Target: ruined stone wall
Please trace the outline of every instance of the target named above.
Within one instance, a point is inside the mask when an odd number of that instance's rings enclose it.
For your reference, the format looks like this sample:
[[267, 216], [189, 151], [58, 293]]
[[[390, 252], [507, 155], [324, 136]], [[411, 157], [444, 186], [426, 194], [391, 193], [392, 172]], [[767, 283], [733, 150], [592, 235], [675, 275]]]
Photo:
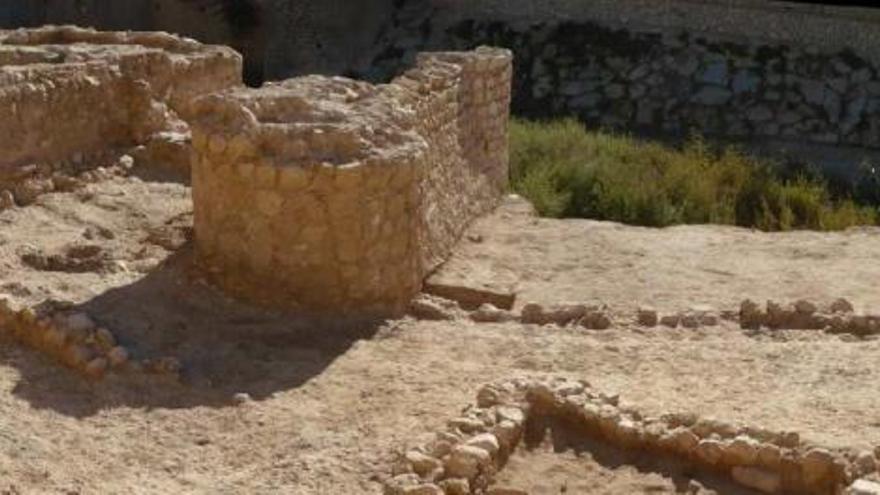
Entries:
[[[487, 209], [486, 201], [494, 205], [495, 195], [486, 196], [485, 191], [501, 191], [506, 187], [508, 170], [507, 127], [512, 67], [504, 57], [476, 57], [468, 53], [427, 53], [421, 55], [415, 68], [394, 80], [391, 84], [417, 87], [421, 84], [431, 84], [432, 90], [428, 96], [419, 98], [415, 103], [417, 132], [427, 140], [428, 151], [425, 161], [425, 177], [422, 182], [423, 222], [422, 262], [425, 266], [433, 267], [445, 260], [463, 225]], [[462, 197], [471, 199], [462, 203]]]
[[510, 53], [483, 48], [473, 53], [427, 55], [418, 65], [390, 84], [376, 86], [343, 78], [308, 76], [250, 90], [240, 89], [199, 99], [192, 141], [197, 155], [193, 170], [196, 245], [199, 259], [221, 288], [250, 301], [274, 307], [369, 314], [399, 314], [420, 288], [423, 277], [449, 255], [449, 250], [471, 219], [495, 205], [507, 176], [506, 135], [509, 95]]
[[118, 147], [130, 147], [144, 142], [150, 135], [164, 130], [185, 128], [191, 100], [197, 95], [240, 84], [241, 61], [239, 56], [227, 48], [205, 46], [193, 41], [161, 33], [102, 32], [70, 27], [48, 27], [39, 29], [0, 32], [0, 100], [9, 111], [0, 121], [0, 186], [8, 186], [32, 175], [41, 168], [50, 172], [60, 162], [67, 160], [81, 162], [84, 155]]

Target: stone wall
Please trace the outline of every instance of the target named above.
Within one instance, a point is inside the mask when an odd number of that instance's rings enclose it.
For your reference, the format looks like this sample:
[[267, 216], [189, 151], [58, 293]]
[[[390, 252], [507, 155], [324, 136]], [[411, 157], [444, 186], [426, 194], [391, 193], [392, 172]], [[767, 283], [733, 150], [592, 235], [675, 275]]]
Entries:
[[845, 144], [869, 147], [880, 147], [880, 82], [875, 65], [851, 51], [827, 53], [817, 48], [723, 42], [681, 33], [670, 35], [616, 31], [594, 24], [537, 25], [520, 31], [495, 24], [466, 23], [457, 27], [454, 36], [464, 46], [468, 39], [494, 41], [505, 38], [519, 56], [516, 108], [523, 114], [539, 117], [571, 114], [597, 126], [626, 130], [659, 131], [680, 136], [694, 130], [709, 136], [788, 138], [828, 144]]
[[874, 10], [768, 2], [675, 1], [671, 2], [552, 0], [541, 2], [462, 2], [432, 1], [421, 17], [405, 22], [400, 20], [392, 42], [364, 73], [365, 77], [381, 80], [414, 57], [420, 49], [441, 47], [462, 50], [484, 43], [509, 48], [516, 54], [513, 112], [530, 117], [577, 116], [592, 126], [680, 137], [692, 133], [729, 138], [781, 140], [880, 149], [880, 62], [873, 47], [880, 39], [880, 19]]
[[39, 29], [0, 32], [0, 100], [9, 110], [0, 121], [0, 186], [9, 186], [36, 173], [50, 174], [67, 161], [82, 163], [83, 157], [109, 149], [130, 147], [144, 142], [153, 134], [170, 129], [185, 130], [191, 101], [196, 95], [241, 84], [241, 58], [227, 48], [205, 46], [193, 41], [162, 33], [101, 32], [70, 27], [49, 27]]
[[258, 304], [281, 308], [374, 314], [400, 314], [420, 288], [424, 276], [447, 257], [452, 246], [472, 218], [495, 205], [503, 190], [507, 174], [506, 131], [510, 95], [511, 55], [505, 51], [483, 48], [471, 53], [422, 54], [416, 66], [387, 85], [374, 85], [337, 77], [308, 76], [254, 89], [238, 89], [199, 99], [192, 142], [197, 156], [193, 170], [197, 256], [215, 282], [231, 293]]
[[[517, 377], [485, 385], [478, 390], [475, 402], [463, 407], [459, 416], [451, 419], [433, 435], [424, 435], [412, 440], [387, 473], [378, 473], [387, 495], [425, 494], [450, 495], [527, 493], [515, 487], [496, 484], [498, 471], [515, 468], [506, 464], [526, 442], [540, 441], [546, 437], [601, 446], [604, 452], [613, 452], [624, 464], [638, 458], [655, 459], [660, 466], [670, 462], [684, 466], [688, 472], [710, 474], [750, 493], [814, 495], [879, 493], [880, 484], [876, 482], [880, 451], [831, 448], [813, 443], [794, 431], [774, 431], [755, 425], [733, 423], [720, 418], [702, 417], [691, 411], [670, 411], [656, 416], [626, 400], [620, 394], [597, 389], [587, 381], [559, 377]], [[645, 469], [647, 465], [633, 464], [633, 469]]]

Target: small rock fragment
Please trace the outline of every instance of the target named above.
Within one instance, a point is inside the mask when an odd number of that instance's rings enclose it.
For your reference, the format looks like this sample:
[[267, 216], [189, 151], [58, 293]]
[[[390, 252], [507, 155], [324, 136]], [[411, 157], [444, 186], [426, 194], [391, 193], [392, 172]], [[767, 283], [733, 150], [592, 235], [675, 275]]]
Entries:
[[425, 477], [442, 466], [441, 461], [435, 458], [421, 452], [412, 449], [405, 454], [406, 461], [409, 462], [414, 472], [420, 476]]
[[401, 474], [386, 482], [384, 490], [384, 495], [443, 495], [439, 488], [432, 484], [423, 484], [418, 475], [410, 473], [408, 474]]
[[801, 466], [805, 482], [807, 486], [817, 486], [823, 483], [833, 475], [835, 463], [835, 457], [829, 450], [818, 448], [813, 448], [801, 459]]
[[477, 394], [477, 398], [476, 398], [478, 407], [483, 408], [488, 408], [500, 404], [502, 393], [495, 387], [491, 385], [486, 385], [481, 387]]
[[111, 349], [115, 347], [116, 343], [115, 338], [111, 332], [107, 329], [102, 327], [96, 330], [93, 336], [96, 344], [103, 349]]
[[777, 474], [763, 469], [751, 467], [735, 466], [731, 471], [732, 478], [740, 484], [768, 494], [775, 494], [780, 492], [782, 485], [781, 477]]
[[126, 170], [130, 170], [134, 166], [135, 162], [134, 158], [127, 154], [122, 154], [117, 161], [117, 163], [122, 169]]
[[496, 413], [498, 423], [505, 421], [510, 421], [518, 426], [522, 426], [525, 421], [525, 413], [519, 407], [509, 406], [502, 406], [497, 408]]
[[481, 472], [484, 466], [488, 465], [491, 461], [490, 454], [485, 450], [481, 448], [465, 445], [460, 445], [455, 447], [446, 462], [445, 466], [447, 474], [452, 477], [471, 479]]
[[832, 313], [853, 313], [854, 309], [853, 305], [846, 299], [842, 298], [839, 298], [831, 303], [830, 309]]
[[85, 372], [88, 376], [94, 379], [100, 379], [105, 373], [107, 369], [108, 365], [107, 358], [99, 357], [92, 360], [86, 365]]
[[75, 344], [67, 347], [64, 353], [63, 360], [70, 366], [81, 369], [87, 365], [92, 359], [94, 355], [90, 349], [83, 345]]
[[471, 319], [476, 322], [485, 323], [496, 323], [510, 321], [513, 319], [513, 315], [506, 310], [500, 309], [489, 303], [483, 303], [478, 309], [471, 313]]
[[659, 320], [658, 313], [654, 308], [648, 307], [639, 308], [637, 316], [639, 324], [645, 326], [649, 327], [653, 327], [657, 325]]
[[762, 443], [758, 450], [756, 462], [760, 466], [772, 470], [777, 470], [781, 464], [782, 452], [778, 446], [770, 443]]
[[748, 466], [757, 463], [759, 443], [748, 436], [738, 436], [724, 447], [724, 455], [725, 463], [729, 465], [735, 465]]
[[15, 207], [15, 202], [14, 195], [8, 190], [0, 191], [0, 211], [2, 211], [10, 208]]
[[56, 325], [50, 325], [44, 334], [44, 340], [49, 346], [56, 347], [60, 347], [64, 346], [68, 338], [68, 334], [66, 330]]
[[741, 327], [745, 329], [758, 329], [764, 322], [764, 316], [761, 311], [759, 304], [751, 300], [747, 299], [740, 304], [740, 315], [739, 313]]
[[665, 315], [660, 318], [660, 324], [671, 328], [675, 328], [679, 325], [680, 319], [680, 315], [676, 314], [669, 315]]
[[715, 465], [721, 460], [724, 454], [724, 446], [720, 441], [711, 439], [704, 439], [699, 442], [695, 450], [695, 453], [698, 459], [709, 465]]
[[500, 447], [498, 439], [491, 433], [484, 433], [475, 436], [464, 443], [465, 445], [482, 449], [489, 453], [490, 455], [494, 455], [498, 452]]
[[682, 315], [680, 322], [683, 327], [691, 329], [699, 327], [699, 320], [697, 315], [691, 313], [687, 313], [689, 314]]
[[116, 346], [110, 350], [107, 354], [107, 359], [108, 357], [111, 366], [115, 368], [122, 366], [129, 360], [129, 353], [124, 347], [120, 346]]
[[72, 332], [91, 331], [97, 327], [95, 323], [87, 313], [77, 312], [79, 313], [72, 313], [63, 319], [63, 323], [68, 330]]
[[24, 206], [34, 203], [39, 196], [54, 190], [54, 184], [50, 179], [34, 178], [30, 178], [22, 181], [14, 186], [12, 193], [17, 204]]
[[862, 474], [874, 473], [877, 469], [877, 462], [874, 456], [874, 453], [870, 451], [865, 450], [860, 452], [856, 455], [855, 462], [856, 466]]
[[682, 455], [688, 455], [696, 449], [700, 441], [698, 437], [693, 432], [686, 428], [680, 427], [668, 433], [671, 442], [670, 442], [675, 451]]
[[613, 322], [609, 315], [601, 311], [597, 311], [591, 313], [584, 317], [581, 324], [587, 329], [598, 330], [606, 330], [612, 326]]
[[818, 310], [817, 306], [813, 303], [807, 300], [802, 299], [795, 302], [794, 306], [796, 311], [801, 314], [810, 315], [814, 314]]
[[469, 481], [463, 478], [449, 478], [440, 482], [439, 485], [444, 491], [446, 495], [470, 495], [471, 493]]
[[853, 484], [848, 487], [845, 493], [847, 495], [880, 495], [880, 483], [875, 482], [863, 479], [858, 479]]
[[509, 487], [501, 486], [495, 486], [490, 488], [486, 491], [486, 495], [529, 495], [527, 491]]
[[63, 192], [71, 192], [81, 187], [83, 182], [76, 178], [61, 174], [54, 174], [52, 178], [56, 191]]
[[437, 321], [448, 321], [455, 319], [455, 314], [451, 307], [453, 303], [446, 301], [441, 301], [436, 297], [425, 295], [420, 295], [413, 300], [410, 304], [409, 312], [413, 316], [419, 319]]
[[498, 438], [499, 445], [506, 451], [508, 451], [514, 447], [519, 440], [521, 427], [510, 420], [503, 420], [498, 422], [492, 430], [493, 434]]
[[158, 374], [171, 375], [179, 375], [182, 370], [182, 365], [178, 359], [174, 357], [163, 357], [150, 362], [148, 367], [150, 371]]
[[570, 303], [557, 304], [547, 307], [535, 303], [525, 304], [521, 311], [521, 322], [531, 324], [555, 324], [560, 326], [564, 326], [585, 318], [590, 310], [586, 304]]

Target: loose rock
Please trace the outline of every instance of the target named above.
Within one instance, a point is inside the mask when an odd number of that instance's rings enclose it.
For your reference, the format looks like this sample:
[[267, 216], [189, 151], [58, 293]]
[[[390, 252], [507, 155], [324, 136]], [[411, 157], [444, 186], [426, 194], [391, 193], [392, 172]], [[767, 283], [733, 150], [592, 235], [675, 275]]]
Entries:
[[411, 302], [409, 310], [410, 314], [418, 319], [438, 321], [447, 321], [455, 319], [455, 313], [453, 309], [454, 303], [431, 296], [425, 295], [420, 295]]
[[482, 468], [491, 462], [491, 458], [489, 452], [481, 448], [465, 445], [460, 445], [455, 447], [446, 462], [445, 467], [447, 474], [452, 477], [471, 479], [481, 472]]
[[469, 481], [463, 478], [449, 478], [440, 482], [439, 485], [444, 491], [446, 495], [470, 495], [471, 491]]
[[496, 323], [510, 321], [513, 319], [513, 315], [508, 311], [500, 309], [489, 303], [483, 303], [478, 309], [471, 313], [471, 319], [476, 322], [485, 323]]
[[681, 319], [678, 314], [673, 314], [671, 315], [665, 315], [660, 318], [660, 324], [671, 328], [675, 328], [678, 326]]
[[773, 494], [780, 492], [782, 485], [781, 477], [777, 474], [763, 469], [750, 467], [736, 466], [731, 470], [731, 474], [734, 480], [743, 485], [760, 491], [764, 493]]
[[659, 320], [658, 314], [656, 310], [652, 308], [648, 307], [643, 307], [638, 310], [638, 324], [649, 327], [653, 327], [657, 325]]
[[466, 446], [474, 447], [482, 449], [494, 456], [499, 450], [500, 446], [497, 438], [492, 433], [483, 433], [485, 434], [480, 434], [472, 438], [465, 442]]
[[854, 482], [846, 491], [846, 495], [880, 495], [880, 483], [862, 479], [861, 479]]
[[107, 359], [102, 357], [98, 357], [89, 362], [86, 366], [85, 371], [86, 375], [94, 379], [99, 379], [105, 374], [108, 367], [108, 363]]
[[437, 469], [442, 467], [442, 463], [437, 459], [421, 452], [413, 450], [406, 453], [405, 458], [410, 464], [414, 472], [420, 476], [425, 477]]
[[127, 363], [129, 359], [129, 353], [124, 347], [120, 346], [116, 346], [110, 350], [107, 354], [109, 361], [111, 366], [116, 367], [120, 367]]
[[855, 310], [853, 306], [847, 299], [839, 298], [832, 302], [830, 308], [831, 312], [836, 313], [851, 313]]

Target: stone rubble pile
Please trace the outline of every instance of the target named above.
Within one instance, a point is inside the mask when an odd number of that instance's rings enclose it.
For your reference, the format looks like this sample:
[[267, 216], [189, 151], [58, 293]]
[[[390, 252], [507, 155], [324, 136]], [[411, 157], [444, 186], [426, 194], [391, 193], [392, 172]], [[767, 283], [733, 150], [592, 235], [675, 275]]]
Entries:
[[119, 343], [111, 331], [98, 325], [87, 313], [72, 309], [70, 305], [52, 303], [53, 309], [36, 311], [31, 308], [13, 308], [7, 299], [0, 298], [0, 333], [44, 353], [70, 368], [82, 373], [91, 379], [99, 380], [111, 371], [138, 371], [169, 376], [178, 380], [183, 366], [174, 356], [155, 359], [133, 360], [129, 349]]
[[476, 493], [492, 493], [490, 488], [495, 474], [505, 463], [522, 438], [529, 409], [524, 393], [525, 382], [520, 381], [509, 381], [482, 387], [477, 394], [476, 403], [464, 409], [461, 415], [448, 421], [446, 429], [437, 433], [433, 441], [405, 452], [392, 470], [392, 477], [386, 480], [384, 494], [389, 495], [465, 495]]
[[[530, 418], [551, 417], [565, 421], [586, 434], [624, 450], [635, 450], [685, 461], [696, 469], [725, 476], [743, 486], [768, 494], [838, 494], [846, 488], [848, 494], [876, 494], [880, 447], [873, 451], [824, 448], [802, 440], [798, 433], [790, 431], [777, 432], [753, 426], [739, 425], [690, 413], [677, 412], [652, 417], [621, 401], [620, 396], [595, 390], [588, 382], [557, 377], [549, 379], [513, 379], [483, 386], [478, 392], [475, 405], [467, 407], [462, 415], [449, 421], [446, 430], [438, 433], [432, 442], [406, 452], [393, 469], [393, 474], [385, 483], [385, 495], [422, 494], [426, 495], [492, 493], [493, 475], [502, 468], [522, 437]], [[498, 489], [496, 493], [526, 493], [510, 488]]]
[[610, 309], [605, 306], [576, 303], [562, 303], [546, 305], [535, 303], [525, 304], [518, 313], [486, 303], [471, 311], [463, 310], [456, 302], [438, 296], [421, 294], [410, 303], [409, 315], [425, 320], [446, 321], [467, 318], [477, 323], [493, 323], [518, 322], [522, 324], [568, 326], [572, 325], [594, 330], [604, 330], [624, 321], [643, 327], [653, 328], [657, 326], [692, 329], [717, 326], [723, 320], [739, 321], [741, 328], [753, 330], [764, 327], [772, 329], [805, 329], [824, 330], [830, 333], [845, 333], [861, 336], [880, 335], [880, 315], [870, 314], [856, 314], [851, 303], [845, 299], [840, 298], [821, 308], [811, 301], [801, 300], [785, 305], [769, 300], [764, 308], [752, 300], [743, 300], [738, 311], [717, 311], [708, 305], [695, 305], [687, 310], [662, 314], [651, 306], [640, 306], [631, 320], [618, 315], [613, 319]]
[[10, 188], [0, 190], [0, 211], [17, 206], [27, 206], [35, 203], [41, 195], [53, 192], [71, 192], [83, 188], [88, 184], [108, 180], [114, 177], [127, 175], [134, 166], [134, 161], [129, 155], [112, 150], [106, 150], [87, 155], [77, 154], [74, 158], [53, 163], [23, 167], [9, 178], [7, 184], [11, 184]]
[[856, 314], [851, 303], [845, 299], [837, 299], [825, 308], [821, 308], [816, 304], [807, 300], [799, 300], [790, 304], [783, 304], [769, 300], [763, 309], [757, 302], [750, 300], [744, 300], [740, 306], [740, 325], [745, 329], [758, 329], [764, 327], [772, 329], [804, 329], [825, 330], [831, 333], [849, 333], [860, 336], [864, 336], [880, 334], [880, 315]]
[[537, 303], [529, 303], [523, 306], [518, 315], [510, 310], [501, 309], [490, 303], [484, 303], [474, 310], [469, 312], [463, 309], [454, 301], [427, 294], [421, 294], [410, 303], [409, 314], [419, 319], [428, 320], [454, 320], [465, 316], [478, 323], [499, 323], [515, 321], [525, 324], [566, 326], [575, 325], [588, 329], [603, 330], [609, 328], [614, 324], [609, 311], [603, 307], [578, 303], [563, 303], [544, 306]]
[[[454, 301], [433, 295], [421, 294], [412, 301], [409, 308], [410, 315], [422, 320], [449, 321], [466, 317], [477, 323], [490, 323], [519, 322], [525, 324], [567, 326], [573, 325], [592, 330], [607, 330], [615, 324], [610, 308], [604, 305], [576, 303], [559, 303], [547, 305], [536, 303], [526, 303], [518, 313], [499, 308], [490, 303], [485, 303], [471, 311], [464, 310]], [[693, 328], [718, 325], [721, 319], [731, 319], [732, 315], [715, 311], [711, 306], [696, 305], [685, 311], [661, 315], [656, 309], [644, 306], [639, 308], [634, 318], [634, 323], [646, 327], [654, 327], [659, 326]]]

